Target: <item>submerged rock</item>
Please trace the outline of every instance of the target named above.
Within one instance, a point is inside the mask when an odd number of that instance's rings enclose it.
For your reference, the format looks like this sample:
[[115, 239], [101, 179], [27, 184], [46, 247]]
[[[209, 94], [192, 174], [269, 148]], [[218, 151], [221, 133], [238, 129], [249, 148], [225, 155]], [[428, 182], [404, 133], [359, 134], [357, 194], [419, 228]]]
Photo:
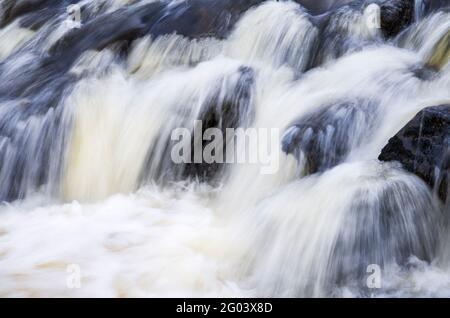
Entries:
[[421, 8], [415, 8], [417, 13], [420, 10], [419, 14], [423, 16], [427, 15], [436, 11], [443, 8], [450, 7], [450, 1], [448, 0], [424, 0], [416, 2], [420, 5], [421, 5]]
[[312, 14], [314, 15], [318, 15], [323, 14], [331, 10], [332, 10], [349, 3], [353, 1], [354, 0], [319, 0], [321, 1], [315, 0], [293, 0], [297, 3], [301, 5], [306, 9]]
[[[317, 67], [327, 62], [341, 57], [346, 54], [361, 50], [366, 46], [376, 43], [382, 43], [385, 38], [390, 38], [396, 35], [411, 24], [414, 20], [414, 7], [413, 0], [356, 0], [347, 3], [346, 1], [338, 2], [327, 12], [321, 15], [311, 17], [311, 20], [319, 30], [319, 43], [311, 67]], [[375, 14], [380, 14], [379, 19]], [[372, 8], [368, 6], [377, 5]]]
[[[379, 290], [371, 289], [367, 282], [374, 265], [380, 268], [385, 278], [392, 267], [407, 272], [410, 257], [414, 256], [426, 262], [432, 262], [439, 252], [442, 234], [445, 228], [441, 211], [425, 183], [417, 177], [400, 170], [397, 164], [366, 161], [343, 164], [318, 176], [312, 176], [300, 181], [290, 183], [259, 204], [253, 212], [261, 230], [248, 233], [251, 246], [265, 246], [256, 254], [249, 253], [252, 263], [257, 265], [251, 269], [262, 297], [280, 296], [285, 297], [311, 297], [336, 296], [337, 289], [353, 290], [356, 295], [369, 296], [380, 292], [385, 293], [388, 286], [383, 283]], [[273, 285], [273, 276], [278, 283]]]
[[360, 50], [366, 45], [374, 42], [377, 38], [377, 31], [371, 33], [366, 31], [365, 21], [362, 20], [363, 8], [360, 3], [352, 3], [335, 10], [328, 14], [318, 17], [312, 19], [320, 30], [318, 47], [313, 58], [312, 67], [317, 67], [331, 60], [338, 59], [346, 54]]
[[306, 175], [327, 170], [343, 162], [351, 150], [359, 146], [370, 132], [375, 123], [377, 115], [376, 110], [372, 102], [356, 99], [338, 103], [302, 117], [293, 124], [285, 133], [282, 140], [282, 148], [285, 153], [294, 155], [299, 163], [301, 174]]
[[[213, 88], [205, 98], [200, 98], [201, 105], [194, 119], [188, 116], [177, 123], [175, 128], [183, 127], [190, 131], [186, 146], [190, 149], [187, 160], [181, 163], [176, 163], [171, 159], [171, 154], [175, 146], [181, 142], [172, 140], [170, 134], [161, 134], [151, 148], [147, 158], [147, 167], [153, 167], [154, 175], [149, 175], [151, 169], [145, 169], [142, 180], [155, 179], [163, 183], [176, 181], [191, 180], [196, 180], [213, 184], [220, 181], [230, 163], [225, 163], [235, 158], [227, 158], [227, 147], [236, 147], [235, 135], [230, 136], [228, 129], [247, 128], [253, 119], [254, 113], [252, 98], [255, 82], [255, 73], [252, 68], [245, 66], [240, 66], [235, 73], [224, 77], [217, 83], [210, 83]], [[196, 152], [203, 156], [206, 147], [214, 148], [214, 158], [197, 157]], [[222, 139], [217, 140], [215, 136], [206, 134], [211, 129], [220, 132]], [[212, 137], [208, 140], [204, 140], [206, 136]], [[212, 162], [206, 161], [213, 158]], [[235, 154], [232, 150], [231, 155]], [[174, 130], [170, 129], [170, 133]]]
[[66, 7], [71, 4], [74, 4], [80, 2], [80, 0], [5, 0], [0, 6], [1, 15], [0, 24], [0, 28], [8, 24], [14, 20], [18, 18], [34, 12], [44, 17], [48, 17], [48, 12], [56, 13], [61, 11], [57, 9], [60, 9]]
[[381, 152], [379, 159], [383, 161], [399, 161], [405, 169], [415, 174], [424, 180], [428, 185], [434, 189], [444, 203], [450, 198], [449, 194], [450, 154], [450, 105], [442, 105], [440, 106], [426, 108], [420, 112], [403, 128], [392, 138], [390, 139], [388, 144]]
[[[265, 0], [197, 0], [179, 2], [155, 1], [150, 3], [138, 2], [125, 5], [116, 11], [108, 14], [93, 23], [100, 32], [114, 25], [118, 29], [130, 28], [130, 37], [133, 37], [135, 20], [139, 20], [142, 24], [139, 31], [148, 32], [153, 35], [176, 33], [190, 38], [209, 37], [225, 38], [241, 15], [251, 7], [263, 2]], [[2, 4], [0, 26], [4, 26], [18, 18], [23, 18], [20, 25], [34, 29], [38, 28], [49, 19], [64, 13], [69, 5], [80, 2], [80, 0], [7, 0]], [[158, 20], [149, 21], [145, 11], [156, 6], [160, 8]], [[87, 6], [83, 5], [81, 14], [82, 22], [90, 21], [91, 15]], [[119, 12], [125, 19], [120, 20], [116, 18]], [[89, 31], [93, 29], [88, 26]]]
[[155, 37], [167, 34], [178, 34], [190, 38], [214, 37], [220, 39], [226, 37], [240, 16], [251, 7], [262, 2], [262, 0], [198, 0], [182, 2], [175, 4], [168, 4], [162, 1], [158, 1], [145, 4], [137, 4], [123, 7], [113, 12], [100, 15], [90, 20], [78, 29], [74, 29], [54, 44], [50, 50], [53, 59], [64, 60], [66, 65], [70, 65], [84, 52], [88, 50], [99, 50], [116, 43], [125, 43], [121, 48], [126, 50], [135, 39], [148, 35]]
[[422, 261], [430, 262], [437, 256], [441, 234], [444, 230], [443, 223], [443, 216], [438, 206], [424, 183], [411, 176], [403, 176], [395, 170], [385, 170], [379, 177], [368, 180], [353, 195], [343, 222], [344, 226], [340, 229], [333, 248], [330, 268], [334, 283], [341, 286], [349, 286], [356, 283], [362, 291], [371, 294], [375, 291], [367, 288], [367, 274], [370, 264], [375, 264], [386, 270], [391, 266], [399, 266], [404, 269], [408, 268], [412, 256], [416, 257]]
[[221, 39], [225, 38], [229, 33], [242, 14], [252, 7], [265, 1], [263, 0], [199, 0], [182, 2], [176, 5], [168, 7], [168, 12], [151, 28], [150, 33], [155, 36], [165, 34], [176, 33], [190, 38], [211, 37], [215, 37]]

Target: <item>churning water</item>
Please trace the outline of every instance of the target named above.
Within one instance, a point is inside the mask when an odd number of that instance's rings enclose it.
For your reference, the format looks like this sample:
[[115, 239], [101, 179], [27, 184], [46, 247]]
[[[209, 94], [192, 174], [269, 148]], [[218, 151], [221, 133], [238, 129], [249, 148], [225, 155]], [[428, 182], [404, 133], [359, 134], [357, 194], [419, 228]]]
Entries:
[[[450, 65], [443, 65], [439, 71], [426, 69], [424, 65], [434, 52], [436, 45], [450, 30], [450, 14], [440, 10], [426, 16], [419, 0], [415, 23], [397, 37], [386, 41], [379, 30], [371, 27], [362, 8], [345, 6], [335, 10], [325, 27], [297, 3], [289, 1], [266, 1], [245, 11], [225, 37], [222, 28], [215, 37], [198, 37], [164, 32], [162, 27], [145, 28], [141, 24], [183, 13], [183, 1], [82, 0], [81, 27], [69, 25], [67, 10], [41, 11], [4, 24], [0, 31], [0, 200], [4, 201], [0, 208], [0, 296], [104, 296], [108, 297], [197, 296], [289, 296], [450, 296], [450, 232], [447, 225], [448, 210], [421, 179], [404, 171], [398, 163], [381, 163], [376, 158], [390, 139], [424, 107], [450, 103]], [[192, 128], [197, 118], [220, 130], [230, 127], [274, 128], [282, 131], [277, 141], [279, 169], [273, 174], [261, 174], [261, 163], [216, 165], [174, 164], [170, 158], [171, 132], [178, 127]], [[369, 264], [381, 267], [381, 289], [371, 289], [367, 284]], [[75, 264], [81, 271], [81, 288], [67, 288], [68, 266]], [[125, 28], [126, 23], [138, 23], [131, 31]], [[163, 5], [165, 15], [154, 18]], [[132, 42], [123, 38], [134, 34]]]

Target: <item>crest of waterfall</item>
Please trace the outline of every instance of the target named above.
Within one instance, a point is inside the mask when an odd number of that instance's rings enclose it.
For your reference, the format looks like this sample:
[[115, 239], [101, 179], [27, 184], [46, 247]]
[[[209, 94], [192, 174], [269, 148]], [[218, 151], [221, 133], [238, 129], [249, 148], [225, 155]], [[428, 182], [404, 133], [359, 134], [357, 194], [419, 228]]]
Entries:
[[446, 12], [438, 12], [428, 16], [419, 22], [415, 24], [409, 29], [399, 36], [398, 41], [400, 46], [409, 49], [417, 51], [425, 61], [431, 57], [439, 42], [450, 30], [450, 13]]
[[[389, 41], [368, 20], [379, 6], [370, 2], [326, 1], [308, 11], [295, 1], [209, 0], [220, 8], [219, 12], [204, 1], [115, 0], [49, 1], [45, 7], [35, 11], [17, 10], [13, 19], [5, 6], [0, 16], [0, 200], [10, 202], [0, 207], [0, 295], [11, 296], [284, 296], [370, 296], [372, 292], [366, 284], [367, 266], [379, 266], [387, 280], [374, 296], [411, 294], [424, 295], [437, 285], [436, 295], [449, 295], [450, 286], [448, 205], [441, 203], [427, 183], [403, 169], [399, 163], [382, 163], [376, 160], [387, 142], [419, 112], [428, 106], [450, 104], [450, 65], [445, 58], [450, 22], [446, 9], [425, 14], [422, 1], [415, 1], [416, 22]], [[261, 173], [269, 162], [221, 163], [174, 162], [171, 157], [176, 141], [171, 136], [178, 127], [190, 133], [186, 144], [203, 150], [209, 143], [193, 138], [196, 120], [203, 123], [201, 134], [212, 127], [224, 133], [227, 128], [276, 131], [265, 145], [277, 169], [268, 174]], [[69, 264], [79, 264], [88, 277], [81, 290], [68, 290], [64, 284], [57, 285]], [[68, 27], [67, 2], [76, 2], [81, 11], [80, 27]], [[238, 154], [247, 151], [246, 144], [231, 144], [225, 139], [217, 150], [222, 156], [231, 146]], [[320, 6], [329, 9], [324, 15], [312, 16]], [[434, 274], [433, 286], [419, 283]], [[438, 54], [439, 63], [429, 63]]]
[[[303, 119], [308, 125], [308, 116], [321, 119], [314, 123], [318, 130], [329, 131], [338, 128], [342, 133], [323, 136], [323, 143], [337, 145], [348, 143], [354, 145], [346, 153], [346, 161], [355, 161], [375, 159], [391, 136], [427, 103], [448, 100], [449, 96], [445, 81], [436, 80], [432, 83], [425, 83], [414, 75], [414, 67], [422, 61], [414, 54], [386, 46], [373, 48], [351, 54], [326, 67], [311, 71], [296, 83], [283, 86], [283, 81], [279, 79], [275, 80], [280, 86], [279, 90], [260, 88], [256, 115], [253, 127], [269, 127], [288, 132], [294, 121], [301, 123]], [[231, 172], [230, 180], [225, 184], [222, 196], [229, 205], [238, 202], [239, 207], [251, 206], [266, 196], [271, 194], [276, 188], [295, 177], [296, 173], [294, 156], [280, 153], [280, 168], [277, 173], [270, 175], [260, 175], [259, 166], [249, 164], [236, 166]], [[342, 102], [358, 100], [353, 110], [358, 115], [351, 118], [353, 124], [337, 125], [332, 122], [339, 123], [341, 114], [348, 112], [336, 111]], [[336, 147], [324, 147], [323, 158], [331, 158], [337, 156], [332, 152]], [[348, 136], [354, 133], [353, 128], [359, 132], [350, 141]], [[375, 59], [382, 59], [384, 63], [370, 63]], [[356, 142], [366, 136], [362, 144]], [[281, 138], [279, 144], [281, 149], [283, 143]], [[322, 159], [316, 153], [317, 161]], [[360, 102], [362, 95], [365, 101]]]
[[[218, 103], [236, 84], [240, 77], [239, 64], [227, 59], [213, 63], [207, 62], [191, 70], [187, 69], [169, 72], [150, 81], [143, 82], [127, 75], [123, 70], [114, 70], [106, 77], [82, 81], [74, 90], [66, 106], [67, 111], [73, 114], [74, 127], [70, 138], [64, 183], [64, 196], [68, 199], [97, 200], [119, 192], [128, 192], [138, 189], [140, 175], [150, 150], [154, 154], [149, 160], [146, 174], [150, 179], [157, 178], [162, 172], [169, 173], [160, 165], [164, 162], [170, 162], [170, 152], [166, 154], [167, 144], [170, 140], [173, 129], [180, 127], [193, 128], [195, 119], [200, 119], [202, 108], [213, 98], [209, 92], [219, 97]], [[178, 94], [166, 94], [169, 87]], [[106, 167], [103, 158], [110, 158]], [[87, 137], [86, 133], [95, 135], [95, 138]], [[130, 138], [141, 142], [130, 143]]]
[[132, 50], [128, 59], [128, 71], [131, 73], [137, 73], [138, 76], [146, 77], [150, 77], [159, 72], [167, 70], [171, 67], [188, 66], [193, 66], [201, 62], [212, 58], [220, 54], [223, 45], [221, 41], [216, 40], [212, 38], [208, 38], [200, 40], [190, 40], [178, 35], [165, 35], [152, 40], [151, 36], [137, 40]]
[[238, 58], [251, 63], [264, 63], [264, 65], [271, 65], [275, 68], [286, 65], [294, 69], [296, 72], [301, 73], [309, 67], [317, 44], [318, 30], [309, 19], [307, 15], [300, 6], [293, 2], [280, 2], [268, 1], [268, 2], [250, 10], [246, 14], [238, 23], [230, 38], [225, 46], [225, 54], [234, 58]]

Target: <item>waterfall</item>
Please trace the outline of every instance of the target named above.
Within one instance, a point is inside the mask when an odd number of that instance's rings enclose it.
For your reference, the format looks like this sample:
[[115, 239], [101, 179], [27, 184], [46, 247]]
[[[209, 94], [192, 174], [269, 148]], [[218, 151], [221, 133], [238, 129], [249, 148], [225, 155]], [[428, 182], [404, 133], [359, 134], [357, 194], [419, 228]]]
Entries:
[[[414, 18], [395, 34], [389, 22], [395, 14], [404, 15], [403, 1], [379, 1], [147, 0], [37, 1], [33, 7], [21, 6], [21, 0], [0, 2], [0, 201], [0, 296], [127, 297], [344, 297], [450, 295], [449, 206], [419, 173], [414, 174], [399, 162], [382, 162], [377, 158], [391, 139], [426, 107], [450, 104], [450, 66], [448, 62], [449, 14], [445, 7], [426, 14], [426, 1], [414, 1]], [[81, 289], [66, 288], [67, 267], [76, 264], [83, 274]], [[369, 268], [381, 269], [382, 285], [373, 289], [367, 283]], [[196, 161], [215, 145], [214, 158], [223, 157], [225, 162]], [[370, 5], [383, 15], [379, 27], [370, 23]], [[447, 160], [435, 167], [441, 182], [447, 173]], [[173, 159], [175, 147], [183, 147], [182, 161]], [[173, 134], [181, 129], [184, 141], [180, 142]], [[252, 135], [258, 138], [257, 148], [251, 148]], [[225, 134], [230, 130], [239, 132], [231, 137]]]
[[415, 0], [414, 7], [415, 12], [414, 10], [415, 21], [419, 21], [423, 18], [425, 9], [425, 1], [423, 0]]

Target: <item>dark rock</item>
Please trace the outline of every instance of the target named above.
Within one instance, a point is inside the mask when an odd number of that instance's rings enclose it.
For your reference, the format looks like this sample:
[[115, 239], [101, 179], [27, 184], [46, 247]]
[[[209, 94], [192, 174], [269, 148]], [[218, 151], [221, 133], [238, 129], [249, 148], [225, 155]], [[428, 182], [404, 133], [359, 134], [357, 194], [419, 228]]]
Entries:
[[301, 5], [306, 9], [313, 15], [319, 15], [328, 12], [353, 1], [354, 0], [319, 0], [321, 1], [315, 0], [293, 0], [297, 3]]
[[77, 3], [81, 0], [5, 0], [1, 5], [1, 9], [3, 13], [2, 18], [0, 21], [0, 28], [8, 24], [18, 18], [27, 14], [34, 12], [41, 12], [45, 16], [45, 11], [50, 9], [53, 13], [56, 8], [61, 9], [66, 7], [71, 4]]
[[450, 168], [450, 104], [427, 108], [418, 113], [409, 123], [392, 138], [390, 139], [388, 144], [382, 151], [378, 160], [387, 161], [399, 161], [405, 169], [415, 174], [421, 178], [431, 187], [435, 190], [444, 203], [449, 199], [449, 185], [448, 187]]
[[79, 57], [87, 50], [100, 50], [114, 43], [126, 40], [130, 41], [145, 34], [163, 13], [164, 5], [158, 2], [142, 6], [120, 9], [115, 12], [101, 15], [84, 24], [78, 29], [74, 29], [70, 31], [50, 48], [46, 55], [39, 56], [33, 65], [19, 71], [13, 81], [6, 81], [0, 82], [0, 96], [11, 98], [28, 97], [39, 93], [44, 88], [54, 87], [53, 82], [61, 80]]
[[72, 30], [54, 44], [49, 50], [48, 54], [38, 59], [32, 69], [27, 69], [21, 77], [20, 73], [13, 82], [0, 83], [0, 95], [17, 98], [30, 95], [32, 91], [37, 92], [51, 81], [59, 78], [69, 70], [82, 53], [88, 50], [101, 50], [116, 43], [121, 43], [121, 50], [126, 50], [126, 43], [130, 43], [137, 38], [150, 34], [154, 36], [170, 33], [178, 33], [186, 36], [199, 37], [210, 35], [220, 37], [225, 36], [238, 16], [252, 6], [261, 2], [260, 0], [241, 0], [237, 1], [225, 0], [201, 0], [197, 1], [189, 1], [169, 7], [165, 2], [155, 2], [143, 5], [142, 4], [123, 7], [111, 13], [102, 14], [85, 23], [81, 27]]
[[285, 153], [294, 155], [298, 160], [302, 174], [307, 175], [327, 170], [337, 165], [345, 160], [350, 151], [361, 144], [364, 139], [370, 132], [376, 121], [377, 116], [376, 109], [372, 102], [356, 99], [338, 103], [332, 106], [324, 107], [320, 110], [302, 117], [287, 130], [282, 139], [282, 148]]
[[368, 36], [354, 32], [353, 23], [360, 23], [357, 19], [370, 4], [376, 4], [380, 7], [381, 21], [381, 32], [383, 37], [388, 38], [396, 35], [412, 23], [414, 19], [414, 7], [413, 0], [355, 0], [350, 2], [344, 1], [338, 1], [332, 6], [330, 10], [319, 16], [315, 16], [311, 17], [311, 21], [319, 30], [319, 43], [313, 59], [310, 66], [312, 68], [319, 66], [328, 61], [336, 59], [341, 57], [348, 53], [358, 51], [362, 49], [366, 46], [383, 40], [381, 36]]
[[137, 38], [149, 34], [155, 37], [162, 35], [175, 33], [192, 38], [198, 38], [212, 36], [218, 38], [224, 38], [242, 14], [251, 7], [262, 2], [262, 0], [198, 0], [182, 2], [172, 6], [160, 1], [143, 5], [139, 4], [124, 7], [114, 12], [101, 15], [83, 24], [81, 28], [74, 29], [56, 43], [50, 50], [51, 59], [64, 60], [65, 65], [71, 65], [85, 50], [100, 50], [114, 43], [124, 41], [130, 43]]
[[20, 26], [24, 28], [30, 29], [36, 31], [38, 30], [48, 22], [61, 13], [62, 9], [57, 7], [47, 8], [47, 9], [29, 13], [23, 16], [20, 21]]
[[82, 25], [81, 28], [76, 28], [72, 30], [65, 36], [58, 41], [49, 49], [49, 54], [59, 59], [62, 58], [73, 62], [82, 53], [88, 50], [100, 50], [115, 42], [123, 40], [133, 40], [138, 37], [145, 35], [160, 18], [165, 13], [166, 5], [160, 2], [155, 2], [145, 5], [121, 8], [111, 13], [104, 14]]
[[190, 38], [211, 37], [215, 37], [221, 39], [225, 38], [229, 33], [242, 14], [252, 7], [265, 1], [263, 0], [187, 0], [189, 1], [179, 3], [178, 5], [169, 7], [167, 13], [151, 28], [150, 33], [156, 36], [164, 34], [176, 33]]
[[174, 128], [183, 127], [191, 129], [191, 137], [190, 145], [191, 153], [190, 162], [175, 164], [171, 158], [171, 152], [176, 142], [171, 140], [171, 136], [163, 134], [158, 137], [156, 143], [151, 148], [147, 161], [147, 167], [151, 167], [156, 175], [143, 174], [143, 181], [152, 178], [164, 183], [185, 180], [197, 180], [214, 184], [222, 179], [226, 171], [227, 147], [231, 145], [230, 140], [225, 140], [227, 128], [248, 127], [252, 120], [254, 110], [251, 101], [255, 78], [254, 70], [245, 66], [241, 66], [236, 73], [221, 79], [219, 83], [211, 83], [215, 88], [203, 101], [196, 120], [202, 122], [200, 133], [202, 137], [209, 128], [216, 128], [221, 131], [224, 138], [222, 144], [218, 143], [216, 149], [223, 154], [223, 163], [206, 163], [202, 157], [202, 163], [195, 163], [194, 150], [199, 149], [204, 150], [207, 145], [217, 140], [206, 141], [195, 139], [195, 134], [191, 117], [176, 123]]
[[363, 11], [362, 3], [358, 2], [353, 2], [351, 3], [321, 16], [312, 18], [313, 22], [319, 30], [319, 42], [312, 61], [311, 67], [313, 68], [321, 65], [331, 60], [337, 59], [347, 53], [356, 51], [361, 49], [373, 39], [367, 40], [362, 36], [354, 34], [352, 27], [352, 23], [357, 23], [356, 18]]
[[423, 81], [429, 81], [435, 79], [438, 73], [434, 68], [428, 65], [424, 64], [420, 64], [418, 65], [414, 65], [410, 70], [415, 77]]
[[367, 180], [352, 198], [342, 227], [336, 239], [331, 258], [332, 262], [330, 281], [339, 286], [350, 286], [356, 283], [361, 291], [373, 294], [374, 290], [369, 290], [366, 282], [368, 265], [375, 264], [383, 268], [396, 264], [404, 268], [410, 265], [410, 259], [412, 255], [423, 261], [430, 262], [434, 260], [438, 252], [441, 234], [446, 229], [443, 225], [443, 216], [438, 206], [432, 196], [427, 190], [425, 184], [416, 185], [406, 178], [391, 175], [380, 177], [384, 180], [380, 183], [374, 180]]
[[396, 35], [408, 26], [414, 21], [414, 0], [376, 0], [374, 1], [369, 1], [369, 2], [378, 4], [381, 9], [381, 26], [383, 34], [387, 37], [391, 37]]
[[[263, 2], [265, 0], [187, 0], [176, 4], [159, 1], [148, 4], [138, 3], [122, 7], [115, 12], [104, 16], [85, 28], [88, 30], [99, 29], [99, 32], [105, 31], [113, 24], [122, 29], [129, 27], [133, 30], [135, 21], [126, 22], [126, 18], [133, 20], [140, 20], [143, 24], [140, 28], [140, 33], [149, 33], [155, 36], [164, 34], [177, 33], [186, 37], [195, 38], [213, 36], [221, 39], [226, 37], [242, 14], [250, 8]], [[3, 8], [4, 16], [0, 25], [6, 25], [18, 17], [25, 16], [21, 25], [37, 29], [49, 16], [61, 14], [68, 5], [79, 2], [81, 0], [7, 0]], [[151, 7], [159, 6], [161, 11], [157, 20], [152, 21], [148, 19], [146, 11]], [[117, 17], [119, 13], [124, 17], [120, 22]], [[89, 12], [82, 14], [83, 19], [87, 14], [89, 17]], [[106, 25], [105, 20], [110, 20]]]
[[420, 8], [416, 8], [416, 10], [419, 10], [419, 15], [423, 17], [424, 16], [428, 15], [441, 9], [450, 7], [450, 1], [448, 0], [422, 0], [422, 7]]

